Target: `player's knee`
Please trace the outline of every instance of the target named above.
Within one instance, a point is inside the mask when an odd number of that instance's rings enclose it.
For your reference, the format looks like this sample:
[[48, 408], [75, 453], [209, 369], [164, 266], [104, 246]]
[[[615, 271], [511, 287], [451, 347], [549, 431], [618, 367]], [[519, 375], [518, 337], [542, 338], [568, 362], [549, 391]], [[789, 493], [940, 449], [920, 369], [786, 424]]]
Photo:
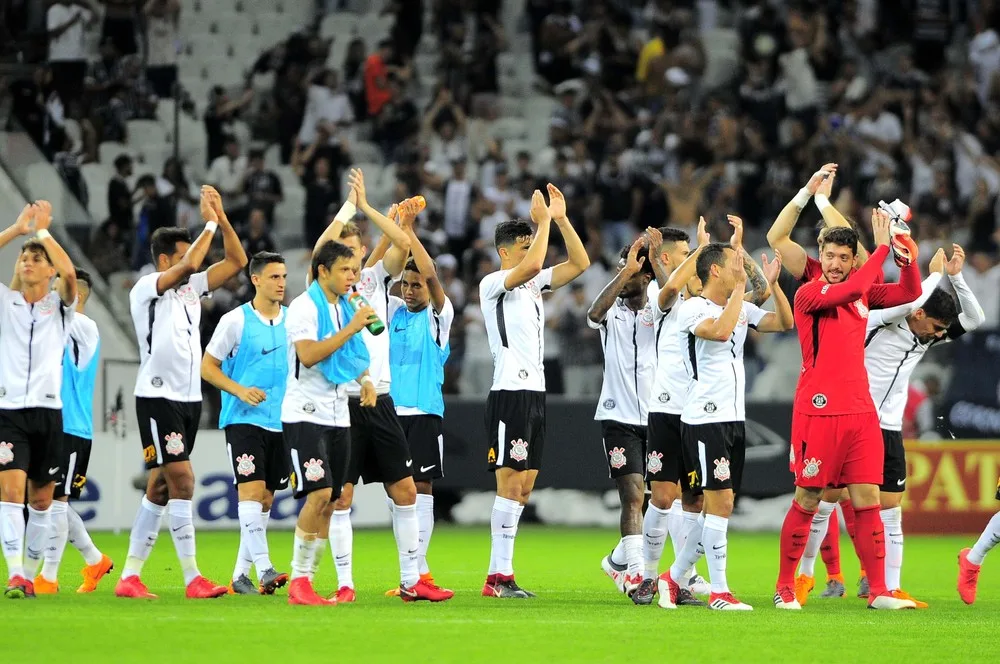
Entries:
[[189, 500], [193, 497], [195, 479], [193, 473], [189, 465], [175, 464], [181, 467], [175, 468], [168, 468], [164, 473], [168, 495], [170, 499]]
[[428, 481], [416, 481], [415, 483], [416, 491], [418, 495], [433, 495], [432, 482]]
[[44, 511], [50, 508], [52, 502], [53, 502], [51, 492], [47, 495], [34, 495], [29, 498], [28, 503], [32, 509], [39, 511]]
[[161, 506], [165, 506], [169, 499], [169, 491], [166, 483], [161, 477], [160, 481], [152, 483], [147, 487], [146, 496], [148, 500], [154, 504]]
[[682, 505], [685, 512], [695, 512], [699, 513], [703, 511], [704, 507], [704, 497], [702, 493], [696, 494], [689, 491], [684, 491], [681, 495]]
[[340, 496], [334, 501], [335, 510], [349, 510], [353, 502], [354, 485], [350, 484], [345, 484], [341, 490]]
[[882, 509], [893, 509], [901, 505], [903, 494], [902, 492], [896, 493], [890, 493], [884, 492], [880, 494], [880, 504]]
[[650, 502], [659, 509], [666, 510], [671, 507], [679, 492], [678, 484], [669, 482], [654, 482], [651, 486], [651, 495]]
[[265, 491], [260, 501], [262, 508], [262, 512], [269, 512], [273, 504], [274, 498], [273, 492], [269, 491]]
[[[307, 494], [305, 502], [304, 509], [308, 509], [309, 511], [321, 516], [326, 508], [331, 505], [331, 500], [333, 493], [332, 488], [326, 488], [313, 491]], [[332, 508], [330, 512], [332, 515]]]
[[389, 496], [396, 505], [404, 506], [413, 505], [416, 501], [417, 490], [414, 481], [410, 478], [406, 478], [392, 484], [386, 489]]
[[636, 479], [629, 477], [619, 481], [618, 486], [619, 499], [623, 510], [641, 511], [644, 496], [644, 492], [641, 478]]
[[[249, 501], [260, 502], [263, 506], [265, 495], [268, 494], [263, 482], [252, 482], [238, 485], [237, 492], [239, 501]], [[273, 500], [273, 493], [271, 497]]]
[[809, 512], [816, 512], [823, 494], [820, 490], [808, 489], [800, 487], [796, 489], [795, 498], [795, 502], [803, 509]]

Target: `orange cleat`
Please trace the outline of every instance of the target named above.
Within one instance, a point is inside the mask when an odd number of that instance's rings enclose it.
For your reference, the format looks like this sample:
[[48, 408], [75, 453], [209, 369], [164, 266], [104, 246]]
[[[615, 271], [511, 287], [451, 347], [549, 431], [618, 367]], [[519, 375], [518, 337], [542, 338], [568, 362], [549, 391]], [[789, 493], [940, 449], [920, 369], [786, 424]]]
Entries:
[[148, 589], [138, 576], [133, 576], [120, 579], [115, 588], [114, 593], [116, 597], [124, 598], [147, 599], [157, 599], [158, 596], [149, 592]]
[[85, 566], [81, 572], [83, 578], [83, 582], [77, 590], [77, 593], [89, 593], [95, 591], [100, 580], [107, 574], [114, 569], [113, 561], [106, 555], [102, 554], [102, 558], [97, 564]]
[[[434, 579], [432, 573], [428, 572], [420, 575], [420, 580], [425, 581], [433, 585], [434, 585]], [[386, 597], [398, 597], [400, 594], [400, 590], [398, 586], [385, 592], [384, 595]]]
[[982, 567], [973, 563], [968, 560], [968, 555], [971, 551], [971, 548], [965, 548], [960, 551], [958, 558], [959, 572], [957, 586], [958, 592], [962, 601], [968, 605], [972, 605], [976, 599], [978, 578]]
[[59, 586], [58, 582], [50, 581], [46, 579], [39, 573], [34, 579], [33, 583], [36, 594], [58, 594]]
[[289, 586], [288, 601], [289, 605], [318, 606], [332, 606], [337, 604], [336, 598], [326, 599], [319, 596], [315, 591], [309, 578], [304, 576], [292, 580]]
[[28, 599], [35, 598], [35, 593], [33, 583], [20, 575], [14, 575], [9, 581], [6, 589], [3, 595], [8, 599]]
[[814, 577], [801, 574], [795, 578], [794, 594], [796, 600], [801, 607], [806, 604], [809, 594], [813, 589], [815, 585], [815, 581]]
[[202, 576], [198, 576], [187, 585], [185, 594], [188, 599], [208, 599], [220, 597], [228, 593], [228, 588], [224, 586], [220, 586], [208, 580]]
[[353, 587], [346, 586], [342, 586], [334, 593], [327, 598], [334, 601], [337, 603], [354, 603], [356, 600], [356, 593]]
[[427, 600], [433, 602], [447, 601], [454, 596], [454, 591], [441, 588], [428, 581], [421, 579], [415, 584], [408, 588], [400, 586], [400, 597], [405, 602], [410, 602], [422, 600]]
[[891, 596], [897, 599], [912, 601], [917, 609], [926, 609], [929, 605], [925, 602], [923, 602], [914, 598], [908, 593], [899, 589], [890, 592]]

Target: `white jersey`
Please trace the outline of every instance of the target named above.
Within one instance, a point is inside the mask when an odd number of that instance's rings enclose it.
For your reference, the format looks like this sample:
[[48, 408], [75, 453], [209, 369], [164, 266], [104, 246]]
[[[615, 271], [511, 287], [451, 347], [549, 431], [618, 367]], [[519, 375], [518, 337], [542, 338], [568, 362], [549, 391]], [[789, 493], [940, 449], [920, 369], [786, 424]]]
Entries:
[[[295, 348], [295, 341], [307, 340], [318, 341], [318, 311], [307, 291], [295, 298], [290, 304], [287, 311], [286, 327], [288, 370], [286, 390], [281, 409], [281, 422], [286, 423], [306, 422], [333, 427], [350, 427], [347, 384], [334, 385], [329, 382], [318, 364], [308, 368], [299, 362]], [[334, 335], [350, 322], [352, 316], [340, 310], [339, 303], [328, 303], [333, 329], [330, 336]]]
[[551, 290], [553, 268], [546, 268], [531, 280], [509, 291], [505, 288], [505, 279], [511, 270], [503, 270], [492, 273], [483, 278], [480, 284], [480, 303], [486, 326], [490, 348], [494, 361], [494, 376], [491, 391], [545, 391], [544, 364], [544, 307], [541, 293]]
[[653, 306], [654, 324], [656, 332], [656, 370], [648, 403], [650, 412], [666, 413], [680, 415], [683, 411], [689, 379], [682, 360], [682, 352], [686, 352], [686, 346], [682, 346], [679, 330], [679, 322], [678, 313], [684, 301], [683, 293], [678, 293], [677, 298], [671, 307], [665, 311], [661, 311], [658, 305], [659, 287], [654, 283], [650, 285], [656, 288], [655, 293], [650, 295]]
[[67, 346], [75, 366], [79, 369], [87, 367], [97, 351], [100, 340], [100, 333], [96, 322], [84, 314], [76, 312], [69, 326], [69, 337], [67, 341]]
[[[436, 312], [430, 303], [421, 313], [430, 330], [431, 335], [439, 347], [443, 349], [448, 346], [450, 339], [450, 332], [455, 316], [454, 307], [450, 299], [446, 296], [441, 312]], [[406, 306], [404, 300], [391, 295], [389, 299], [388, 316], [386, 323], [387, 329], [398, 311]], [[396, 405], [396, 413], [400, 416], [411, 416], [428, 415], [417, 408]]]
[[75, 301], [70, 305], [65, 305], [56, 291], [49, 292], [40, 300], [32, 304], [27, 303], [20, 291], [15, 291], [0, 282], [0, 410], [16, 410], [30, 408], [62, 409], [61, 395], [63, 354], [75, 317]]
[[161, 272], [154, 272], [141, 277], [134, 285], [129, 296], [131, 314], [140, 351], [140, 364], [134, 391], [134, 396], [148, 398], [162, 398], [179, 402], [202, 402], [200, 366], [202, 357], [200, 330], [201, 298], [209, 295], [207, 271], [192, 274], [186, 283], [158, 295], [156, 285]]
[[701, 296], [686, 301], [680, 306], [678, 340], [687, 352], [681, 353], [689, 379], [689, 385], [684, 408], [681, 415], [682, 422], [693, 425], [717, 422], [745, 422], [745, 376], [743, 359], [745, 340], [750, 326], [755, 328], [767, 312], [752, 304], [744, 301], [736, 327], [728, 340], [721, 342], [695, 337], [694, 331], [705, 319], [719, 319], [725, 308]]
[[648, 299], [645, 306], [637, 312], [630, 309], [622, 298], [617, 298], [601, 322], [597, 323], [587, 320], [589, 326], [600, 331], [604, 357], [604, 376], [602, 389], [595, 416], [598, 421], [609, 420], [631, 425], [646, 426], [648, 419], [648, 400], [656, 368], [654, 314], [655, 302]]
[[[388, 273], [381, 259], [373, 267], [362, 269], [359, 279], [355, 287], [367, 300], [385, 326], [389, 325], [388, 309], [390, 284], [394, 277]], [[389, 356], [389, 334], [387, 329], [380, 335], [372, 335], [366, 327], [362, 330], [361, 334], [370, 355], [370, 375], [373, 380], [376, 391], [379, 395], [388, 394], [390, 390], [391, 376]], [[347, 385], [347, 393], [352, 397], [360, 397], [361, 387], [355, 380]]]

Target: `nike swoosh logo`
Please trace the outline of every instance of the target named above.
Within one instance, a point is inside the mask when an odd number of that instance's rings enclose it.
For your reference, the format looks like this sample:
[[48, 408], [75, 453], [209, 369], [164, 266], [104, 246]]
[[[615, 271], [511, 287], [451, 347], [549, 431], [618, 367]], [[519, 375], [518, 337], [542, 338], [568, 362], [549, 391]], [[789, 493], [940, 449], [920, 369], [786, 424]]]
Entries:
[[11, 547], [15, 546], [16, 542], [17, 541], [8, 541], [4, 540], [3, 542], [3, 546], [7, 547]]
[[280, 346], [267, 350], [262, 349], [261, 354], [263, 355], [267, 355], [281, 348]]
[[411, 550], [410, 551], [409, 549], [407, 553], [410, 555], [414, 554], [420, 549], [416, 548]]
[[424, 467], [425, 466], [420, 466], [420, 472], [427, 472], [436, 467], [436, 464], [433, 465]]
[[406, 460], [408, 461], [404, 465], [408, 468], [412, 466], [412, 458], [411, 460]]
[[58, 473], [59, 469], [59, 467], [55, 467], [53, 468], [49, 468], [48, 473], [49, 471], [49, 475]]
[[724, 545], [714, 546], [713, 544], [713, 550], [718, 550], [726, 547], [728, 545]]
[[243, 524], [245, 528], [250, 528], [254, 525], [252, 524]]
[[508, 529], [513, 528], [516, 526], [514, 525], [503, 525], [502, 523], [502, 529]]
[[405, 331], [406, 328], [404, 328], [394, 327], [394, 332], [399, 333], [403, 331]]
[[899, 480], [895, 483], [899, 486], [905, 485], [906, 479], [902, 479], [904, 480]]
[[289, 477], [285, 477], [280, 480], [279, 484], [283, 484], [289, 481]]
[[343, 560], [350, 557], [351, 554], [346, 554], [344, 555], [336, 556], [335, 560]]
[[182, 526], [176, 528], [172, 528], [172, 532], [176, 532], [185, 527], [185, 526], [182, 525]]

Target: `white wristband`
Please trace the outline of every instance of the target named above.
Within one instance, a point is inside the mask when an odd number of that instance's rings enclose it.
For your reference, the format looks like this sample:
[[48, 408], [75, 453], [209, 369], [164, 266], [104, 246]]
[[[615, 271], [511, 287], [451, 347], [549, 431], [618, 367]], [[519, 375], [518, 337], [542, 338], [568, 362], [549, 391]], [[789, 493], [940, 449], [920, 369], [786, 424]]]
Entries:
[[821, 213], [825, 211], [828, 208], [833, 207], [832, 204], [827, 196], [822, 194], [817, 194], [814, 198], [814, 202]]
[[51, 236], [50, 232], [46, 229], [41, 229], [36, 232], [36, 238], [39, 240], [44, 240], [50, 238]]
[[345, 201], [335, 216], [335, 221], [344, 222], [348, 222], [355, 216], [357, 209], [355, 205], [349, 201]]
[[800, 209], [805, 208], [808, 203], [812, 197], [812, 195], [804, 186], [795, 196], [792, 200]]
[[208, 232], [213, 234], [217, 231], [218, 226], [217, 222], [209, 221], [205, 225], [203, 232]]
[[374, 385], [373, 380], [370, 375], [366, 375], [361, 378], [360, 383], [360, 384], [364, 385], [365, 384], [370, 384]]

